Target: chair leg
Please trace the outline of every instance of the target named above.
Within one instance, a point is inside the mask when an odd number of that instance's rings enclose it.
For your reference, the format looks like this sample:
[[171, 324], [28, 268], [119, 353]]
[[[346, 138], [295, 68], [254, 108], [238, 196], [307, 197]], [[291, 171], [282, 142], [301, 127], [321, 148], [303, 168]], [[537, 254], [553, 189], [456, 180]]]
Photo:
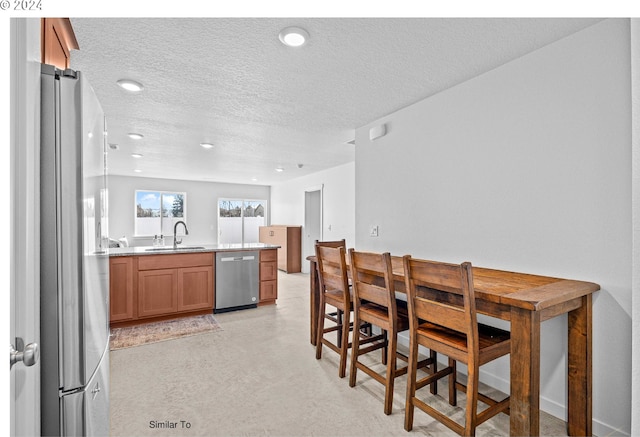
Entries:
[[[359, 351], [360, 335], [353, 335], [351, 353], [350, 373], [349, 378], [349, 386], [354, 387], [356, 382], [357, 366]], [[353, 322], [354, 326], [360, 326], [360, 321], [359, 317], [355, 311], [354, 313], [354, 320]]]
[[[437, 363], [437, 352], [433, 350], [430, 350], [430, 357], [432, 361], [431, 367], [432, 373], [433, 374], [437, 373]], [[437, 387], [438, 382], [437, 380], [433, 382], [435, 383], [430, 384], [430, 391], [433, 395], [437, 395], [438, 392]]]
[[475, 431], [477, 424], [477, 413], [478, 391], [479, 380], [477, 372], [472, 366], [469, 366], [468, 371], [467, 389], [466, 394], [467, 398], [466, 401], [465, 424], [465, 436], [475, 436]]
[[396, 356], [397, 348], [397, 335], [390, 333], [387, 348], [383, 348], [388, 350], [386, 368], [385, 400], [384, 407], [384, 412], [387, 416], [391, 414], [393, 401], [395, 376], [397, 364]]
[[383, 330], [384, 341], [385, 345], [381, 350], [382, 350], [382, 354], [381, 361], [383, 365], [387, 365], [387, 360], [389, 344], [387, 343], [389, 342], [388, 337], [388, 332], [385, 330]]
[[413, 400], [416, 390], [417, 367], [418, 355], [418, 344], [414, 335], [410, 335], [410, 341], [408, 363], [406, 399], [405, 406], [405, 418], [404, 427], [406, 431], [411, 431], [413, 426], [414, 408]]
[[324, 328], [324, 324], [326, 308], [326, 304], [323, 297], [321, 292], [319, 307], [320, 311], [318, 317], [317, 337], [316, 344], [316, 359], [321, 359], [322, 353], [322, 343], [324, 332], [323, 334]]
[[[342, 329], [340, 330], [341, 336], [339, 343], [340, 351], [340, 356], [339, 377], [344, 378], [346, 374], [347, 355], [349, 334], [350, 313], [348, 311], [344, 316], [340, 318], [341, 323], [344, 322], [342, 325]], [[358, 337], [357, 333], [354, 337]]]
[[[339, 309], [337, 309], [336, 313], [336, 317], [338, 326], [337, 333], [337, 340], [336, 344], [338, 348], [342, 348], [342, 334], [343, 328], [345, 325], [343, 323], [343, 311]], [[348, 327], [348, 322], [347, 325]]]
[[452, 372], [449, 376], [449, 401], [450, 405], [455, 406], [457, 405], [457, 390], [456, 386], [457, 382], [457, 371], [456, 367], [458, 362], [450, 357], [448, 361], [448, 366], [452, 368]]

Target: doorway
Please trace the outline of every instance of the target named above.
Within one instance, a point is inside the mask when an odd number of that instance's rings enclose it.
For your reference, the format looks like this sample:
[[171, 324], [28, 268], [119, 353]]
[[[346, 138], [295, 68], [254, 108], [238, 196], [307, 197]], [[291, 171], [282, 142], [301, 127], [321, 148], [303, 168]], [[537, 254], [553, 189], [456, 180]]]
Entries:
[[315, 241], [323, 238], [322, 233], [323, 227], [322, 223], [323, 211], [323, 185], [309, 188], [305, 190], [305, 218], [304, 227], [302, 272], [309, 273], [309, 268], [308, 263], [304, 262], [307, 257], [315, 254], [314, 249]]

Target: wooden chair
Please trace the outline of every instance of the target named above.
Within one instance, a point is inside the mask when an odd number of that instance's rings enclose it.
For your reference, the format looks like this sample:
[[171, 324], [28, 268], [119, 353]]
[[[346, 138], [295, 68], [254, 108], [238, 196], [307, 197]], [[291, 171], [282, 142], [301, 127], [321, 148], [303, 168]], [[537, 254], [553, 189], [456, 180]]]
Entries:
[[[405, 284], [407, 292], [410, 327], [410, 349], [405, 412], [405, 429], [410, 432], [413, 426], [414, 407], [418, 407], [459, 434], [473, 437], [477, 426], [500, 412], [509, 412], [509, 397], [499, 402], [478, 393], [480, 366], [499, 357], [510, 353], [510, 332], [477, 323], [472, 266], [467, 262], [460, 265], [413, 259], [407, 254], [404, 258]], [[466, 390], [465, 424], [461, 425], [415, 396], [417, 390], [449, 375], [449, 404], [457, 405], [456, 389]], [[416, 365], [419, 345], [449, 356], [449, 366], [417, 381]], [[464, 363], [469, 371], [466, 386], [456, 380], [456, 360]], [[478, 400], [490, 406], [486, 409], [477, 413]]]
[[[357, 370], [361, 370], [385, 386], [384, 414], [391, 414], [393, 399], [395, 378], [404, 374], [408, 371], [406, 366], [397, 368], [397, 357], [406, 361], [407, 357], [397, 351], [397, 336], [398, 332], [408, 329], [409, 324], [406, 306], [396, 301], [395, 290], [393, 279], [391, 257], [389, 253], [380, 254], [365, 252], [359, 252], [349, 249], [349, 257], [353, 291], [354, 311], [354, 325], [359, 326], [363, 321], [380, 328], [384, 333], [360, 340], [359, 336], [354, 336], [352, 348], [349, 383], [351, 387], [355, 386], [357, 375]], [[362, 362], [359, 357], [379, 349], [385, 351], [383, 362], [386, 362], [386, 371], [384, 375], [377, 372]], [[419, 364], [421, 368], [436, 361], [435, 357], [430, 357]], [[370, 345], [362, 348], [366, 344]]]
[[[325, 345], [340, 355], [339, 377], [344, 378], [346, 371], [347, 351], [350, 346], [349, 339], [350, 326], [353, 326], [350, 320], [352, 309], [352, 298], [349, 285], [344, 246], [333, 247], [322, 245], [317, 243], [315, 247], [317, 262], [318, 278], [320, 286], [320, 299], [319, 303], [320, 313], [318, 320], [316, 348], [316, 359], [320, 359], [322, 355], [322, 347]], [[338, 341], [334, 344], [325, 337], [326, 333], [338, 331]], [[327, 312], [327, 305], [336, 308], [337, 312]], [[333, 322], [333, 326], [324, 328], [327, 319]]]
[[[344, 247], [347, 251], [346, 242], [345, 238], [340, 240], [324, 241], [315, 240], [315, 246], [319, 245], [325, 247], [330, 247], [335, 248]], [[335, 323], [340, 327], [342, 326], [343, 311], [337, 308], [336, 311], [326, 314], [326, 318], [327, 318]], [[337, 336], [336, 346], [341, 347], [342, 337], [342, 332], [341, 328], [336, 330]], [[320, 277], [319, 272], [318, 273], [318, 277]]]

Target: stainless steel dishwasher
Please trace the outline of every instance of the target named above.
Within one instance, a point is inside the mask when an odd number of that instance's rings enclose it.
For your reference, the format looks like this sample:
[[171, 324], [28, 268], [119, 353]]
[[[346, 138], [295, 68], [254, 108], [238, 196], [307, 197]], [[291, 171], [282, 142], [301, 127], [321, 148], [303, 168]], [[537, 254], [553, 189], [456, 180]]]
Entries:
[[256, 307], [259, 299], [259, 251], [236, 251], [232, 252], [216, 252], [216, 268], [215, 275], [216, 279], [215, 298], [215, 313]]

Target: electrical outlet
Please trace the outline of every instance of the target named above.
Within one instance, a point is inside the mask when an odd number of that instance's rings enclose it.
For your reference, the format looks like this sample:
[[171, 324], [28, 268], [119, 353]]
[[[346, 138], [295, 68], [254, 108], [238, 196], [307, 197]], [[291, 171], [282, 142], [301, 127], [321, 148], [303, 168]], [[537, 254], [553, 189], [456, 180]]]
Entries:
[[370, 237], [378, 237], [379, 233], [378, 232], [378, 227], [377, 225], [370, 227]]

